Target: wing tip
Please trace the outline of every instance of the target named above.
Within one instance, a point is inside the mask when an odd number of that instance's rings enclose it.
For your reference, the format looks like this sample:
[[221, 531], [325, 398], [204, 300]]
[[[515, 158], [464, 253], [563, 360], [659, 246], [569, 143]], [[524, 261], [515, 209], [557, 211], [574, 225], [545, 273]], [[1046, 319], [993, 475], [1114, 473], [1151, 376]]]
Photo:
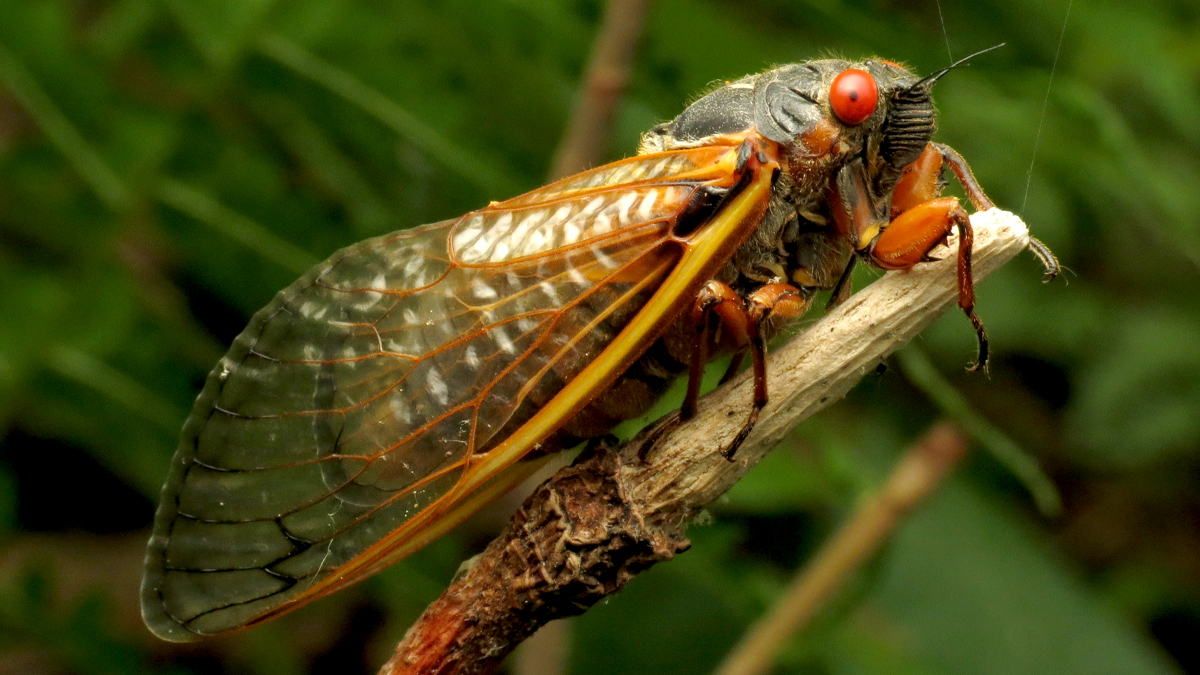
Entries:
[[171, 642], [193, 642], [206, 637], [193, 631], [167, 611], [165, 599], [162, 594], [164, 583], [164, 568], [165, 540], [156, 533], [151, 537], [148, 545], [144, 572], [140, 593], [142, 618], [146, 626], [152, 634], [163, 640]]

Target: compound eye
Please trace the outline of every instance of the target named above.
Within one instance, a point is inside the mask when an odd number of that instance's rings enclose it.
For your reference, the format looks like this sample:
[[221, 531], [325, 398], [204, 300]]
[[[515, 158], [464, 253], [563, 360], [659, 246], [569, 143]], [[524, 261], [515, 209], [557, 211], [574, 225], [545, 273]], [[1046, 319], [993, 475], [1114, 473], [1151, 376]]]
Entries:
[[833, 82], [830, 92], [830, 103], [834, 113], [845, 124], [851, 126], [859, 125], [871, 116], [877, 107], [878, 93], [876, 82], [870, 74], [860, 69], [847, 69], [839, 74]]

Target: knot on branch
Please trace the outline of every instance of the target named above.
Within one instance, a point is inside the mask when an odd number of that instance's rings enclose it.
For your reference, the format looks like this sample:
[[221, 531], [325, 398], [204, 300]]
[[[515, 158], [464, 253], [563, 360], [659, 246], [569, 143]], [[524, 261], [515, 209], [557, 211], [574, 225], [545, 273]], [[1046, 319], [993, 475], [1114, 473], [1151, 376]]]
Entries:
[[668, 532], [647, 524], [638, 505], [630, 498], [622, 477], [627, 474], [620, 454], [601, 446], [587, 450], [573, 465], [558, 472], [524, 502], [503, 533], [452, 584], [442, 596], [429, 607], [405, 637], [381, 673], [466, 673], [489, 672], [517, 645], [550, 620], [580, 614], [601, 599], [621, 589], [636, 574], [687, 549], [689, 542], [674, 530]]
[[504, 567], [513, 570], [513, 606], [522, 608], [524, 619], [540, 625], [553, 619], [582, 613], [597, 601], [621, 589], [635, 575], [658, 562], [670, 559], [690, 546], [686, 539], [648, 525], [637, 504], [633, 503], [622, 480], [623, 460], [618, 453], [602, 447], [588, 450], [572, 465], [538, 488], [517, 512], [500, 541], [506, 541]]

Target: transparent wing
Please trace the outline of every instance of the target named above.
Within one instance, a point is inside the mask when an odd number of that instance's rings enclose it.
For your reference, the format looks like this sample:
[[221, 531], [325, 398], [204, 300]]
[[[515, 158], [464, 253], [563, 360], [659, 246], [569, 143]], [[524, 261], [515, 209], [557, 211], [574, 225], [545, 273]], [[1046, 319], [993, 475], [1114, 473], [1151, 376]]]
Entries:
[[143, 589], [143, 615], [159, 636], [180, 641], [244, 626], [318, 586], [341, 586], [358, 578], [340, 571], [358, 555], [454, 489], [471, 463], [550, 400], [618, 335], [680, 259], [681, 247], [672, 241], [671, 226], [700, 186], [730, 179], [728, 146], [637, 157], [582, 174], [457, 219], [366, 241], [337, 253], [280, 294], [254, 318], [210, 376], [186, 424], [156, 519]]

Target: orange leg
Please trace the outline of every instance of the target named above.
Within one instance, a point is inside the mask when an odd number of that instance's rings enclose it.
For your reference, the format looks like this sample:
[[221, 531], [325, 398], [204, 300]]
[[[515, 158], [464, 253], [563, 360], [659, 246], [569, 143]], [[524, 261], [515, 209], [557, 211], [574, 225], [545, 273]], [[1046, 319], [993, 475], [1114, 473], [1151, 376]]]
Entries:
[[969, 166], [959, 153], [945, 144], [931, 143], [925, 151], [935, 150], [948, 165], [959, 181], [975, 209], [979, 211], [994, 208], [994, 203], [988, 198], [975, 178], [973, 173]]
[[894, 220], [897, 216], [922, 203], [936, 198], [940, 192], [940, 182], [943, 164], [943, 154], [930, 142], [917, 160], [902, 170], [900, 178], [893, 189], [890, 213], [890, 218]]
[[988, 356], [988, 336], [981, 321], [974, 311], [975, 297], [971, 264], [973, 236], [970, 220], [956, 197], [947, 197], [924, 202], [905, 211], [893, 220], [871, 243], [865, 254], [872, 263], [884, 269], [909, 269], [918, 263], [931, 260], [927, 253], [944, 242], [955, 226], [960, 234], [958, 252], [958, 305], [970, 320], [977, 334], [978, 346], [978, 360], [967, 369], [974, 371], [986, 367]]
[[800, 316], [810, 304], [800, 290], [783, 283], [769, 284], [756, 289], [745, 302], [726, 284], [714, 280], [707, 283], [698, 294], [692, 309], [691, 318], [697, 332], [697, 340], [692, 352], [687, 393], [680, 409], [679, 418], [685, 420], [694, 416], [707, 357], [711, 319], [715, 314], [739, 346], [748, 347], [752, 357], [754, 377], [754, 398], [750, 415], [734, 440], [721, 452], [732, 462], [735, 453], [757, 422], [760, 412], [768, 400], [765, 363], [766, 345], [759, 328], [768, 317], [775, 314], [787, 317]]
[[974, 176], [969, 166], [959, 153], [949, 146], [938, 143], [929, 143], [917, 160], [902, 170], [901, 177], [893, 190], [891, 213], [893, 218], [912, 207], [937, 197], [941, 189], [941, 176], [943, 166], [948, 166], [963, 187], [974, 208], [980, 211], [994, 208], [994, 204], [986, 195]]
[[872, 264], [887, 270], [908, 269], [920, 262], [928, 262], [932, 260], [928, 255], [931, 250], [945, 241], [955, 225], [969, 229], [969, 220], [956, 197], [945, 197], [924, 202], [905, 211], [893, 219], [869, 244], [866, 252]]
[[691, 312], [691, 320], [696, 332], [690, 361], [688, 387], [678, 415], [684, 421], [695, 415], [704, 369], [707, 362], [712, 318], [715, 313], [733, 336], [739, 346], [745, 346], [750, 340], [751, 325], [743, 301], [732, 288], [726, 284], [714, 280], [707, 283], [696, 296]]
[[849, 164], [838, 177], [833, 197], [834, 214], [841, 228], [855, 238], [859, 255], [872, 264], [883, 269], [907, 269], [930, 259], [929, 252], [944, 242], [955, 227], [959, 232], [958, 267], [959, 305], [971, 321], [977, 335], [979, 350], [977, 362], [968, 368], [978, 370], [986, 366], [988, 351], [987, 333], [974, 310], [975, 299], [971, 266], [973, 235], [969, 218], [955, 197], [940, 198], [942, 164], [947, 162], [963, 184], [977, 208], [991, 205], [965, 163], [952, 149], [930, 143], [914, 163], [904, 169], [892, 192], [888, 215], [883, 216], [880, 202], [872, 203], [862, 164]]
[[[934, 150], [956, 176], [976, 210], [986, 210], [995, 207], [978, 184], [969, 166], [957, 151], [943, 144], [930, 143], [922, 157]], [[1049, 282], [1060, 273], [1061, 267], [1055, 255], [1043, 242], [1031, 236], [1029, 240], [1029, 249], [1044, 266], [1044, 282]], [[895, 207], [895, 200], [893, 200], [893, 210]], [[896, 190], [901, 189], [899, 183]], [[920, 159], [915, 164], [920, 163]]]

